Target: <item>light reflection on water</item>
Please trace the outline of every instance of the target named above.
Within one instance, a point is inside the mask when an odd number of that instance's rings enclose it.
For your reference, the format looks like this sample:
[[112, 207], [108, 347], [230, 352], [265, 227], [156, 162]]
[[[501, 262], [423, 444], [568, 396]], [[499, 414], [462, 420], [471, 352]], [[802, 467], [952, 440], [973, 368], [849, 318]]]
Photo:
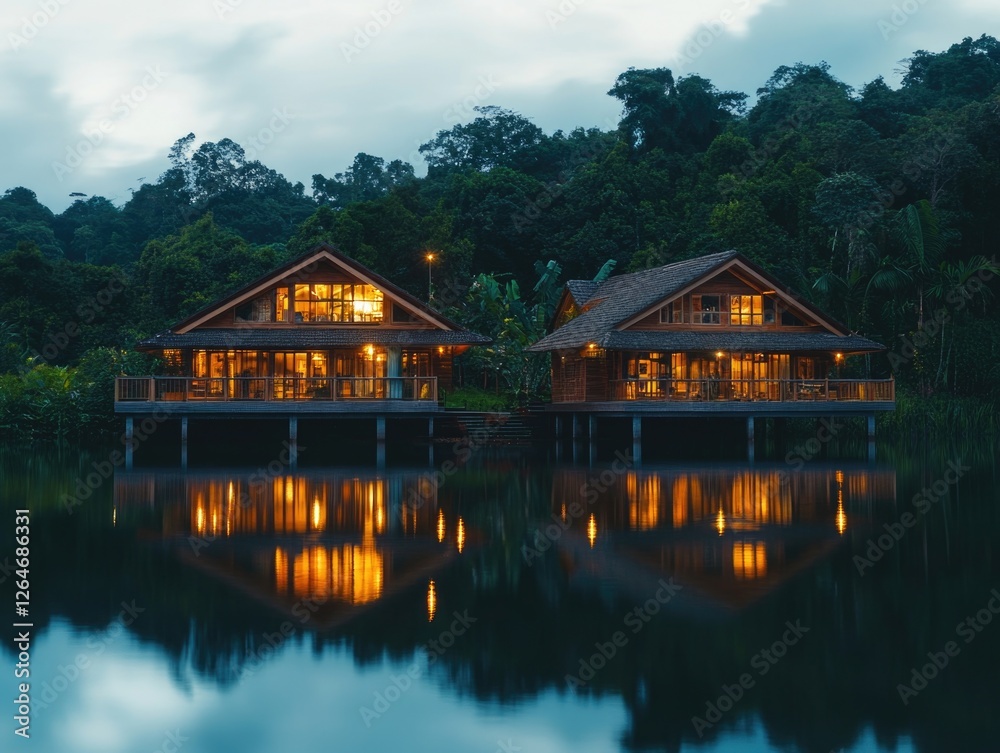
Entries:
[[[243, 470], [121, 473], [71, 517], [40, 502], [34, 516], [55, 533], [38, 560], [39, 578], [66, 582], [47, 591], [52, 623], [39, 629], [37, 672], [47, 680], [80, 654], [94, 661], [38, 718], [35, 750], [64, 750], [71, 729], [75, 750], [156, 750], [174, 727], [188, 737], [184, 751], [321, 749], [335, 738], [349, 750], [495, 750], [508, 739], [526, 751], [654, 749], [675, 751], [876, 751], [872, 727], [901, 751], [934, 751], [951, 735], [964, 735], [965, 750], [979, 750], [997, 699], [980, 688], [1000, 640], [987, 641], [909, 708], [900, 705], [895, 686], [991, 583], [991, 567], [974, 566], [998, 539], [989, 474], [963, 492], [964, 509], [944, 505], [862, 578], [851, 558], [899, 516], [923, 479], [882, 466], [818, 464], [786, 476], [779, 467], [726, 465], [628, 469], [590, 496], [596, 471], [578, 467], [541, 472], [513, 462], [464, 470], [437, 489], [425, 471], [301, 472], [262, 480]], [[752, 665], [752, 658], [796, 619], [811, 632], [701, 740], [690, 721]], [[680, 594], [633, 633], [622, 618], [650, 599], [664, 578], [683, 586]], [[625, 642], [582, 689], [570, 689], [565, 680], [620, 630]], [[121, 601], [133, 599], [146, 611], [115, 640], [102, 641]], [[408, 676], [407, 687], [374, 720], [361, 712]], [[959, 702], [978, 723], [958, 727], [953, 709]], [[448, 636], [462, 613], [474, 619], [467, 631]], [[95, 657], [95, 636], [106, 646]]]

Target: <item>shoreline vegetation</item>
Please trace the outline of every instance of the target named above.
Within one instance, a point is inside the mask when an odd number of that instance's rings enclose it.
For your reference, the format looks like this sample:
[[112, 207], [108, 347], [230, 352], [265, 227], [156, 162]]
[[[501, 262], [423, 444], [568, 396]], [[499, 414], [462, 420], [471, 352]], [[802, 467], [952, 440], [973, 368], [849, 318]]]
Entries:
[[546, 134], [523, 115], [495, 106], [479, 107], [473, 120], [442, 131], [419, 148], [429, 170], [419, 178], [411, 164], [360, 153], [342, 173], [312, 175], [311, 192], [251, 158], [232, 139], [201, 143], [190, 133], [169, 148], [169, 167], [155, 182], [142, 184], [123, 205], [81, 193], [61, 214], [52, 212], [26, 187], [9, 188], [0, 198], [0, 442], [72, 442], [121, 432], [112, 408], [115, 376], [157, 374], [158, 364], [133, 350], [136, 343], [324, 241], [439, 308], [466, 328], [494, 338], [493, 346], [471, 349], [456, 361], [457, 386], [445, 405], [473, 410], [517, 409], [547, 400], [550, 361], [525, 349], [545, 334], [566, 279], [596, 279], [724, 250], [741, 251], [854, 332], [887, 345], [887, 353], [848, 359], [843, 378], [896, 378], [898, 400], [896, 413], [878, 416], [879, 431], [905, 440], [997, 436], [1000, 429], [1000, 318], [995, 295], [999, 273], [994, 210], [1000, 203], [1000, 41], [985, 35], [964, 39], [943, 52], [916, 51], [905, 63], [900, 87], [892, 89], [880, 77], [856, 89], [838, 80], [826, 63], [781, 66], [750, 99], [694, 74], [676, 78], [669, 69], [628, 69], [608, 91], [623, 107], [618, 129], [583, 128]]

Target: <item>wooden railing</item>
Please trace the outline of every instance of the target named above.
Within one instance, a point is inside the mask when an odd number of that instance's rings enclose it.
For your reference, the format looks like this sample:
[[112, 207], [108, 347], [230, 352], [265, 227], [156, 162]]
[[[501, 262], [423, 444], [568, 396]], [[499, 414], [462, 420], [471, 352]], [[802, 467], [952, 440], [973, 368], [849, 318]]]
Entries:
[[803, 380], [757, 379], [736, 380], [730, 379], [629, 379], [611, 382], [611, 399], [617, 401], [652, 400], [681, 401], [757, 401], [774, 402], [831, 401], [895, 402], [895, 380], [855, 380], [835, 379]]
[[438, 398], [437, 377], [330, 377], [326, 378], [272, 377], [198, 378], [188, 377], [117, 377], [115, 399], [119, 402], [138, 401], [155, 402], [216, 401], [259, 401], [266, 402], [292, 400], [423, 400], [436, 402]]

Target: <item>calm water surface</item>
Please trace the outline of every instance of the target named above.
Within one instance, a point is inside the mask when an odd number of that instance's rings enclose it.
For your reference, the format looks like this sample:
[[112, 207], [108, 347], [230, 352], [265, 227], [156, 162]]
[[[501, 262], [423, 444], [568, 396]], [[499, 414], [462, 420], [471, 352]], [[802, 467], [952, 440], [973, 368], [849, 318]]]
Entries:
[[[628, 466], [604, 457], [590, 466], [557, 466], [520, 454], [486, 453], [438, 484], [433, 468], [258, 470], [252, 468], [118, 471], [68, 512], [65, 501], [108, 452], [7, 452], [0, 454], [4, 537], [12, 538], [14, 508], [31, 508], [32, 725], [30, 742], [16, 741], [8, 712], [3, 749], [107, 753], [182, 750], [186, 753], [313, 751], [774, 751], [994, 751], [1000, 749], [1000, 618], [989, 611], [1000, 577], [996, 460], [992, 451], [891, 451], [878, 464], [814, 460], [800, 469], [783, 463]], [[12, 672], [16, 659], [9, 639], [0, 655]], [[13, 612], [12, 578], [1, 589]]]

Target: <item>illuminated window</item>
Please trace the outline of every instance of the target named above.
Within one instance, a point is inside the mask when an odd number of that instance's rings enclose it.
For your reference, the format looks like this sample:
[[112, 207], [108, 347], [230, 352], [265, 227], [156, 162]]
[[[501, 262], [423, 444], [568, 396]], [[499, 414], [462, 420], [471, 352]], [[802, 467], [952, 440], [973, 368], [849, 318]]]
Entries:
[[763, 322], [763, 295], [732, 295], [730, 299], [730, 323], [734, 326], [761, 326]]
[[183, 352], [178, 349], [165, 349], [162, 354], [164, 373], [170, 375], [182, 375], [184, 364]]
[[348, 323], [371, 322], [381, 322], [383, 318], [384, 304], [382, 292], [372, 286], [364, 284], [317, 284], [296, 285], [294, 289], [294, 322], [315, 323], [343, 322]]
[[287, 322], [291, 320], [289, 305], [289, 291], [287, 287], [277, 288], [276, 295], [277, 299], [276, 316], [276, 321], [281, 322]]

